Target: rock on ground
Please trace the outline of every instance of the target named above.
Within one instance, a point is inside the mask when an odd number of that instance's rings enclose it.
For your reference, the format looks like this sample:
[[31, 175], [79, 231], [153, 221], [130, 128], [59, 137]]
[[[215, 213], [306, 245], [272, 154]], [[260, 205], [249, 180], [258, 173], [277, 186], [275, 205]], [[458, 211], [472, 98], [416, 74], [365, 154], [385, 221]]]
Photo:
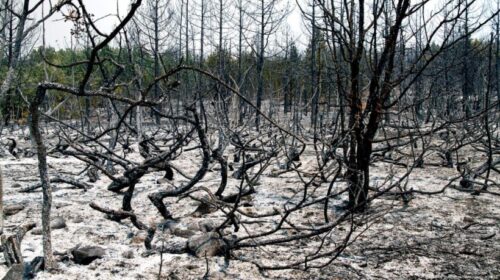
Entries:
[[97, 259], [103, 258], [106, 253], [104, 249], [100, 247], [96, 246], [88, 246], [84, 247], [81, 247], [73, 249], [71, 253], [72, 253], [74, 262], [78, 264], [88, 265], [89, 264], [93, 261]]
[[220, 255], [224, 252], [224, 246], [225, 246], [224, 242], [217, 233], [213, 232], [208, 233], [204, 233], [195, 235], [191, 237], [188, 241], [188, 249], [194, 254], [198, 257], [205, 257], [205, 256], [209, 257], [213, 256]]

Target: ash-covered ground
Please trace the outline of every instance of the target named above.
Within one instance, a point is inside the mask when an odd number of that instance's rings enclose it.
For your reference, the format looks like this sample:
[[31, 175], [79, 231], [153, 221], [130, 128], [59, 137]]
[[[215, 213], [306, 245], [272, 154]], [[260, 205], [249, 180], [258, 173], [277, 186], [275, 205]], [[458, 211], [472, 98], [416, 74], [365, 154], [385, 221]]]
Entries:
[[[90, 208], [90, 202], [118, 210], [121, 206], [121, 196], [107, 190], [110, 180], [103, 175], [96, 183], [89, 183], [85, 173], [81, 173], [86, 165], [71, 157], [54, 154], [49, 157], [50, 174], [68, 176], [91, 186], [88, 190], [77, 189], [70, 185], [53, 183], [53, 219], [63, 219], [65, 226], [52, 232], [53, 248], [59, 266], [54, 272], [39, 272], [35, 279], [158, 279], [161, 265], [161, 279], [312, 279], [498, 279], [500, 275], [500, 200], [497, 195], [486, 193], [476, 195], [448, 186], [443, 192], [432, 195], [415, 193], [406, 201], [397, 196], [384, 195], [372, 202], [365, 216], [370, 218], [359, 224], [348, 247], [332, 262], [327, 258], [314, 264], [324, 266], [320, 268], [276, 270], [259, 270], [255, 263], [271, 265], [301, 259], [322, 242], [334, 244], [342, 240], [351, 225], [345, 222], [326, 235], [283, 245], [236, 250], [233, 257], [228, 260], [221, 256], [200, 258], [188, 253], [176, 254], [147, 252], [144, 245], [145, 232], [135, 228], [128, 219], [118, 223], [107, 219], [106, 215]], [[4, 207], [16, 205], [24, 209], [5, 218], [5, 234], [12, 233], [16, 227], [27, 222], [36, 222], [38, 226], [23, 238], [21, 251], [26, 263], [42, 253], [42, 237], [39, 230], [41, 221], [41, 190], [25, 193], [19, 191], [38, 182], [37, 157], [20, 155], [18, 159], [5, 152], [0, 164], [3, 171]], [[275, 162], [261, 176], [254, 195], [246, 198], [243, 210], [249, 213], [266, 213], [278, 209], [303, 186], [294, 171], [277, 176], [279, 163]], [[193, 234], [203, 232], [204, 225], [216, 225], [225, 219], [220, 211], [199, 214], [199, 202], [188, 198], [168, 198], [169, 209], [182, 225], [176, 230], [156, 234], [153, 244], [157, 248], [182, 244]], [[162, 218], [146, 196], [153, 191], [179, 184], [186, 178], [175, 176], [173, 181], [164, 181], [162, 172], [152, 172], [141, 179], [132, 202], [134, 211], [142, 221], [148, 224], [162, 223]], [[430, 165], [423, 168], [415, 168], [408, 179], [407, 189], [438, 193], [458, 174], [457, 169]], [[105, 255], [86, 266], [74, 263], [70, 251], [77, 246], [99, 246], [105, 250]], [[405, 169], [388, 163], [374, 162], [371, 171], [372, 186], [382, 185], [390, 174], [404, 173]], [[198, 151], [184, 153], [173, 163], [186, 174], [196, 173], [201, 157]], [[300, 211], [295, 218], [296, 225], [313, 225], [323, 220], [323, 209], [319, 206]], [[211, 163], [209, 172], [198, 185], [215, 190], [219, 183], [219, 174], [216, 163]], [[274, 225], [273, 219], [261, 219], [245, 226], [237, 235], [269, 229]], [[314, 154], [309, 147], [301, 158], [303, 171], [313, 173], [316, 167]], [[342, 196], [331, 202], [330, 214], [332, 219], [343, 213], [339, 208], [346, 196]], [[21, 148], [30, 149], [30, 140], [19, 133], [14, 136]], [[318, 196], [328, 188], [329, 182], [319, 182], [315, 188]], [[227, 187], [234, 190], [240, 181], [230, 177]], [[8, 269], [1, 255], [0, 276], [4, 275]], [[139, 157], [136, 144], [130, 157]], [[498, 182], [498, 175], [493, 175], [492, 180]], [[472, 160], [485, 161], [472, 155]], [[346, 183], [339, 182], [338, 189]]]

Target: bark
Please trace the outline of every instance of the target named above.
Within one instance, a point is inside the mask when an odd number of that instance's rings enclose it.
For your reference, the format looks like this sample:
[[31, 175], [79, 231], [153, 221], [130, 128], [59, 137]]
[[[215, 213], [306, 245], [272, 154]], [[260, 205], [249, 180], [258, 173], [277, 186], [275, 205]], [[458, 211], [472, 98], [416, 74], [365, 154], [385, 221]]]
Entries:
[[315, 128], [317, 123], [318, 111], [319, 93], [317, 89], [318, 85], [316, 77], [317, 73], [316, 68], [316, 62], [317, 32], [316, 27], [315, 10], [315, 6], [313, 2], [312, 7], [312, 14], [311, 23], [312, 27], [311, 50], [311, 62], [310, 67], [311, 67], [310, 71], [311, 79], [311, 94], [312, 98], [311, 109], [311, 126]]
[[[260, 29], [258, 34], [259, 38], [258, 54], [257, 59], [258, 59], [256, 68], [258, 75], [258, 81], [257, 94], [256, 105], [259, 111], [261, 109], [261, 105], [264, 91], [264, 80], [263, 76], [264, 58], [264, 52], [265, 44], [264, 40], [265, 28], [265, 6], [264, 0], [261, 0], [260, 23]], [[260, 122], [260, 114], [256, 111], [256, 116], [255, 123], [256, 129], [259, 130]]]
[[[89, 189], [90, 187], [88, 184], [80, 182], [69, 177], [55, 176], [49, 180], [51, 184], [52, 183], [64, 183], [72, 185], [77, 188], [85, 190]], [[24, 193], [26, 193], [34, 191], [42, 187], [43, 184], [39, 183], [33, 185], [19, 190], [19, 192]]]
[[47, 158], [46, 149], [39, 126], [40, 116], [39, 108], [46, 94], [46, 89], [40, 86], [37, 89], [35, 98], [30, 104], [30, 114], [31, 118], [30, 127], [31, 136], [35, 144], [35, 148], [37, 152], [39, 173], [41, 181], [43, 198], [42, 205], [42, 217], [43, 249], [44, 260], [46, 269], [50, 270], [56, 266], [52, 253], [51, 232], [50, 220], [52, 201], [52, 191], [48, 173]]
[[[469, 54], [471, 46], [470, 45], [470, 41], [468, 19], [468, 9], [465, 10], [464, 34], [465, 34], [463, 50], [463, 58], [462, 73], [463, 77], [462, 94], [462, 107], [466, 117], [469, 118], [471, 114], [471, 107], [469, 101], [471, 98], [473, 89], [472, 88], [472, 83], [470, 75], [471, 75], [470, 70]], [[468, 5], [467, 0], [465, 2], [466, 7]]]
[[26, 233], [35, 227], [37, 225], [34, 223], [29, 223], [21, 225], [17, 228], [15, 234], [8, 236], [2, 235], [1, 240], [4, 256], [6, 262], [8, 267], [9, 267], [15, 264], [23, 264], [23, 260], [21, 248], [21, 244], [22, 240]]
[[383, 51], [374, 72], [371, 77], [369, 85], [369, 92], [368, 103], [365, 110], [369, 111], [368, 121], [365, 128], [365, 123], [363, 119], [367, 112], [362, 109], [359, 83], [360, 63], [363, 52], [363, 47], [364, 35], [363, 30], [364, 22], [364, 1], [360, 0], [358, 28], [359, 32], [357, 46], [353, 61], [351, 64], [351, 74], [350, 113], [349, 126], [351, 129], [351, 137], [349, 147], [349, 152], [347, 177], [349, 182], [349, 202], [348, 207], [358, 211], [362, 211], [366, 208], [368, 200], [370, 158], [372, 151], [373, 140], [378, 130], [384, 111], [384, 105], [387, 101], [394, 86], [392, 83], [392, 77], [394, 69], [394, 60], [396, 52], [396, 45], [403, 19], [407, 16], [406, 13], [410, 5], [410, 0], [400, 0], [397, 5], [397, 9], [398, 13], [394, 24], [390, 29], [390, 34], [386, 38]]
[[164, 219], [171, 219], [173, 218], [171, 214], [168, 210], [163, 201], [164, 198], [169, 197], [174, 197], [184, 193], [191, 189], [192, 187], [202, 179], [207, 172], [211, 155], [209, 149], [208, 141], [204, 130], [201, 125], [197, 112], [193, 109], [190, 110], [193, 112], [194, 118], [194, 125], [198, 135], [203, 155], [202, 163], [199, 169], [191, 181], [186, 184], [182, 186], [172, 190], [160, 191], [148, 195], [148, 197], [158, 210]]
[[[238, 21], [238, 87], [241, 92], [243, 81], [242, 56], [242, 50], [243, 44], [242, 46], [243, 38], [243, 14], [244, 12], [243, 7], [242, 0], [239, 0], [238, 3], [239, 23]], [[237, 99], [239, 102], [238, 114], [237, 115], [238, 119], [237, 120], [239, 125], [242, 125], [243, 123], [244, 114], [242, 114], [244, 103], [238, 96]]]
[[[155, 4], [154, 11], [153, 21], [154, 29], [154, 52], [153, 50], [154, 58], [154, 74], [156, 79], [160, 74], [159, 61], [159, 28], [158, 7], [158, 1], [155, 1], [154, 6]], [[157, 98], [160, 96], [159, 87], [158, 83], [155, 83], [154, 88], [154, 97]], [[151, 112], [154, 114], [155, 119], [155, 123], [158, 124], [160, 123], [160, 118], [158, 114], [154, 113], [154, 111]], [[162, 108], [157, 107], [158, 111]]]
[[[495, 63], [496, 83], [497, 100], [500, 100], [500, 13], [497, 15], [496, 24], [496, 50], [495, 54], [496, 59]], [[500, 0], [497, 0], [497, 10], [499, 10], [500, 11]], [[497, 106], [498, 109], [500, 109], [500, 101]]]
[[4, 234], [3, 233], [4, 223], [3, 206], [3, 182], [2, 171], [0, 168], [0, 235]]

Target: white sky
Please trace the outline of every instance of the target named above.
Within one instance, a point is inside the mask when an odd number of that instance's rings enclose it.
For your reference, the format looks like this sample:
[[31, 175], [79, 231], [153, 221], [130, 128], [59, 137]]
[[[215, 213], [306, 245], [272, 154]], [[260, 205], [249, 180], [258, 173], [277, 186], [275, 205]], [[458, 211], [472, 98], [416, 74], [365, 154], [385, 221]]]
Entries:
[[[119, 11], [122, 16], [128, 12], [130, 0], [83, 0], [88, 12], [95, 15], [95, 19], [99, 19], [96, 24], [98, 28], [104, 32], [109, 32], [117, 23], [116, 13], [118, 6]], [[57, 13], [46, 22], [46, 43], [52, 47], [61, 48], [70, 47], [71, 29], [74, 25], [70, 22], [65, 22], [61, 13]], [[290, 30], [294, 37], [305, 37], [303, 24], [299, 9], [295, 8], [295, 0], [289, 0], [292, 11], [287, 19]], [[231, 0], [227, 0], [228, 4], [232, 2]], [[143, 6], [147, 0], [143, 0]]]
[[[116, 16], [117, 6], [122, 16], [128, 11], [130, 0], [83, 0], [89, 12], [95, 15], [95, 19], [99, 19], [96, 24], [103, 32], [109, 32], [115, 25], [117, 21]], [[63, 48], [70, 47], [70, 40], [71, 36], [70, 31], [73, 25], [69, 22], [65, 22], [61, 13], [57, 13], [46, 22], [46, 41], [48, 45], [58, 48]], [[296, 6], [296, 0], [288, 0], [292, 11], [287, 20], [291, 36], [300, 42], [298, 48], [304, 48], [307, 41], [308, 34], [301, 17], [300, 11]], [[479, 0], [480, 2], [475, 6], [479, 10], [491, 11], [497, 0]], [[444, 0], [435, 0], [430, 3], [431, 8]], [[225, 0], [228, 5], [234, 2], [231, 0]], [[298, 0], [303, 3], [311, 0]], [[191, 0], [191, 4], [199, 1]], [[145, 4], [146, 0], [143, 0], [143, 5]], [[41, 44], [41, 37], [38, 42]], [[56, 3], [56, 0], [51, 1]], [[175, 0], [170, 1], [175, 2]]]
[[[94, 14], [96, 19], [99, 19], [96, 25], [104, 32], [109, 32], [117, 22], [116, 15], [117, 3], [121, 14], [128, 12], [129, 0], [83, 0], [89, 13]], [[46, 41], [48, 45], [58, 48], [70, 47], [71, 29], [73, 26], [72, 22], [64, 21], [64, 16], [60, 13], [55, 13], [46, 23]]]

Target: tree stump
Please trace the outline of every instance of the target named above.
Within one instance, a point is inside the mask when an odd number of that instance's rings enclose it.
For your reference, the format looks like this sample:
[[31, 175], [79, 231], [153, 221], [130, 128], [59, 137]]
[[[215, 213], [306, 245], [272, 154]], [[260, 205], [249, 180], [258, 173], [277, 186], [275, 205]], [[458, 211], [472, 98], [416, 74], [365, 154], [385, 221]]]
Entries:
[[35, 227], [37, 225], [34, 223], [28, 223], [22, 225], [17, 228], [15, 233], [9, 236], [3, 235], [1, 237], [1, 242], [3, 250], [5, 260], [8, 267], [10, 267], [15, 264], [23, 264], [23, 259], [21, 251], [21, 243], [23, 238], [27, 232]]

